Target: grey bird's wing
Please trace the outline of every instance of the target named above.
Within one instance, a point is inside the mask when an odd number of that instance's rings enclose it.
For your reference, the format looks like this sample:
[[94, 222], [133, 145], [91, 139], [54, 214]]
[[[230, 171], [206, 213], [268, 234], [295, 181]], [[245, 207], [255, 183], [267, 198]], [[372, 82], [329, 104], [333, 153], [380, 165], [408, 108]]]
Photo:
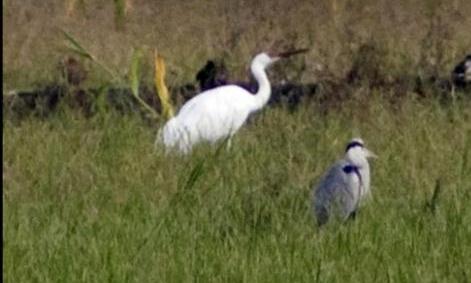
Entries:
[[316, 189], [314, 195], [314, 210], [319, 226], [325, 224], [333, 214], [343, 220], [350, 216], [356, 209], [358, 201], [358, 190], [360, 182], [357, 174], [343, 169], [350, 165], [344, 160], [340, 160], [331, 167], [322, 179]]

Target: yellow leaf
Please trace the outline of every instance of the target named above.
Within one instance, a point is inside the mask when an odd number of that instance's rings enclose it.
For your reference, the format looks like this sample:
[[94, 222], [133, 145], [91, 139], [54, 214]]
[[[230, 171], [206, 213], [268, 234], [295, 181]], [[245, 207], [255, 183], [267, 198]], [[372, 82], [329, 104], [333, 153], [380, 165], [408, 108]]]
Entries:
[[171, 103], [168, 90], [165, 84], [165, 65], [163, 57], [158, 54], [156, 50], [154, 50], [155, 75], [154, 80], [155, 85], [158, 96], [161, 102], [162, 108], [162, 112], [165, 118], [169, 119], [174, 116], [174, 112], [173, 107]]

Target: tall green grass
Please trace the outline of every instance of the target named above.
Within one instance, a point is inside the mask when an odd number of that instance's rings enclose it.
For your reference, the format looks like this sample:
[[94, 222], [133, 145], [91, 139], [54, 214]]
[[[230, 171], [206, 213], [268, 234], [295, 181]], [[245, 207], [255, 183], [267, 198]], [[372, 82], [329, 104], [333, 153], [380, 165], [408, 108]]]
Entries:
[[[26, 120], [17, 125], [6, 119], [3, 125], [3, 202], [4, 206], [3, 229], [3, 277], [6, 282], [176, 282], [186, 281], [235, 282], [466, 282], [471, 276], [471, 206], [471, 117], [469, 101], [458, 102], [453, 106], [442, 106], [437, 101], [406, 99], [392, 107], [376, 94], [369, 103], [352, 100], [336, 111], [325, 112], [314, 103], [292, 113], [280, 108], [270, 108], [256, 115], [235, 137], [230, 148], [201, 145], [189, 156], [166, 155], [162, 149], [154, 150], [153, 144], [157, 128], [148, 127], [139, 117], [108, 114], [86, 119], [69, 112], [46, 120]], [[355, 221], [340, 225], [331, 225], [321, 230], [317, 228], [311, 212], [310, 197], [311, 188], [335, 159], [341, 157], [345, 142], [359, 134], [380, 157], [372, 163], [372, 198], [363, 208]]]

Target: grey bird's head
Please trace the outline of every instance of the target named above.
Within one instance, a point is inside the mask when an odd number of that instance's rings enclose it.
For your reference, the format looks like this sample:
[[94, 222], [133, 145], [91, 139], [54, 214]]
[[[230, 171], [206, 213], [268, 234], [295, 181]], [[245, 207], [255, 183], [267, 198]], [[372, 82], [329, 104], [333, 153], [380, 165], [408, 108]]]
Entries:
[[345, 159], [346, 159], [353, 164], [361, 168], [362, 166], [363, 165], [368, 163], [368, 158], [377, 158], [377, 155], [375, 154], [364, 146], [364, 141], [360, 138], [353, 138], [347, 145], [345, 151]]

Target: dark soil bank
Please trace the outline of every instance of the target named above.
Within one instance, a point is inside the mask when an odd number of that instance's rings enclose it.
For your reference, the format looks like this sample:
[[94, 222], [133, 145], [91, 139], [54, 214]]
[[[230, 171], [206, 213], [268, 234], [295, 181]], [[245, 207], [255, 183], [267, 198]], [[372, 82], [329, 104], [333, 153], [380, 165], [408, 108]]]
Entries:
[[[364, 60], [355, 62], [345, 78], [339, 79], [326, 79], [311, 83], [286, 82], [286, 80], [272, 81], [272, 94], [268, 104], [272, 106], [282, 106], [294, 111], [300, 104], [308, 102], [314, 98], [316, 102], [323, 103], [328, 108], [348, 98], [355, 89], [366, 86], [371, 89], [380, 89], [393, 94], [394, 99], [399, 99], [407, 94], [417, 95], [421, 97], [436, 96], [446, 99], [457, 93], [463, 93], [467, 98], [471, 92], [471, 54], [462, 61], [458, 63], [451, 73], [450, 78], [438, 78], [434, 76], [423, 78], [419, 76], [413, 77], [402, 77], [392, 78], [384, 74], [378, 64]], [[3, 96], [3, 104], [4, 116], [8, 117], [21, 118], [33, 115], [37, 117], [46, 117], [55, 111], [59, 105], [65, 105], [73, 109], [79, 109], [85, 116], [89, 117], [103, 110], [113, 109], [121, 113], [143, 112], [142, 108], [132, 94], [130, 88], [118, 88], [110, 86], [86, 89], [81, 87], [82, 83], [87, 78], [86, 73], [77, 60], [70, 58], [64, 60], [63, 77], [65, 82], [52, 84], [37, 90], [13, 92]], [[171, 97], [175, 105], [180, 105], [202, 91], [228, 84], [236, 84], [255, 94], [258, 87], [255, 81], [231, 81], [227, 69], [221, 60], [209, 60], [195, 75], [196, 83], [190, 83], [180, 86], [170, 87]], [[142, 99], [159, 113], [161, 106], [153, 86], [140, 86], [139, 94]]]

